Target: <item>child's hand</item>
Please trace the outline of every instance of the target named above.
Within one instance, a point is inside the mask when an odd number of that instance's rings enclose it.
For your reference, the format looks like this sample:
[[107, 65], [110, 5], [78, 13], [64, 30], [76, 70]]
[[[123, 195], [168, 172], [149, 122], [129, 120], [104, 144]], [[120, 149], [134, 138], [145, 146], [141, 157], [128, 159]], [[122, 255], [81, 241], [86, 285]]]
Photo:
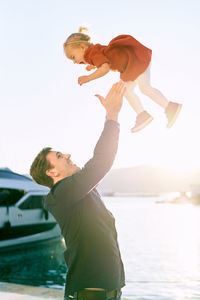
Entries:
[[78, 83], [80, 86], [84, 84], [85, 83], [89, 82], [90, 81], [89, 76], [80, 76], [78, 79]]
[[92, 71], [90, 70], [97, 68], [95, 66], [91, 65], [87, 65], [86, 68], [87, 71]]

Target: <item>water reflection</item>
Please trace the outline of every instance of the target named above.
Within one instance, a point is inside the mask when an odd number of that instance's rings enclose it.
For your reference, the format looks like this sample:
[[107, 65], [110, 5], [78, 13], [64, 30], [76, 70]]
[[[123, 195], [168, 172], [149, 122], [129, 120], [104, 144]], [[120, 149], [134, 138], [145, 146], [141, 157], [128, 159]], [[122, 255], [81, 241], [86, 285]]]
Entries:
[[176, 226], [173, 230], [173, 240], [174, 248], [176, 256], [177, 266], [178, 264], [180, 269], [181, 265], [183, 272], [186, 272], [188, 280], [189, 278], [199, 276], [200, 262], [200, 242], [199, 223], [198, 219], [199, 211], [194, 206], [190, 205], [187, 205], [176, 208], [176, 222]]
[[126, 279], [126, 287], [123, 289], [124, 295], [138, 299], [158, 300], [200, 299], [200, 284], [199, 286], [200, 272], [200, 207], [190, 205], [156, 204], [157, 199], [143, 198], [124, 198], [106, 198], [106, 204], [112, 211], [115, 217], [119, 236], [119, 242], [125, 267]]
[[28, 246], [14, 250], [0, 253], [0, 280], [5, 281], [17, 283], [21, 283], [29, 285], [35, 285], [56, 287], [61, 288], [64, 286], [66, 273], [66, 268], [63, 256], [64, 246], [61, 240], [56, 240], [58, 241], [41, 243], [34, 246]]

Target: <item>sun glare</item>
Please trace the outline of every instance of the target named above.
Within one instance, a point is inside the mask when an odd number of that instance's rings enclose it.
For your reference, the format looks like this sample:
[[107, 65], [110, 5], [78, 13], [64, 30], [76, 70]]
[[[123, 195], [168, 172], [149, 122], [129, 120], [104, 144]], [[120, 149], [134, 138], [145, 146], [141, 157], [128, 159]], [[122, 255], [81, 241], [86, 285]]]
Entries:
[[176, 247], [178, 255], [177, 259], [178, 259], [179, 263], [184, 265], [184, 266], [189, 272], [192, 271], [192, 272], [197, 271], [198, 264], [200, 261], [199, 262], [198, 245], [199, 241], [196, 238], [199, 234], [198, 226], [196, 225], [194, 220], [195, 220], [194, 216], [193, 216], [196, 212], [193, 206], [189, 205], [186, 205], [181, 208], [178, 221], [176, 231], [177, 229], [179, 239], [176, 242]]
[[196, 137], [186, 129], [186, 125], [184, 122], [184, 115], [172, 128], [168, 129], [166, 127], [166, 121], [164, 116], [158, 114], [150, 125], [146, 127], [143, 131], [133, 134], [129, 132], [132, 117], [134, 125], [134, 117], [133, 113], [129, 111], [128, 107], [127, 107], [121, 118], [122, 129], [121, 140], [119, 151], [118, 162], [127, 167], [144, 164], [165, 167], [174, 172], [181, 173], [186, 172], [198, 167], [197, 158], [199, 150], [197, 146]]

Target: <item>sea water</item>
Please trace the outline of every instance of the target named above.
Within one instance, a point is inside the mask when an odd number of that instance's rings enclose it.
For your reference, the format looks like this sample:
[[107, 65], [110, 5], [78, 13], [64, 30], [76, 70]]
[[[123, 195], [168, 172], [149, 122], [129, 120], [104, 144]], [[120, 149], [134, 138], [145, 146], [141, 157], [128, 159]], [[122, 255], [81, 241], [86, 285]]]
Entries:
[[158, 300], [200, 299], [200, 206], [165, 204], [157, 204], [155, 198], [129, 198], [120, 197], [118, 198], [105, 198], [105, 202], [107, 206], [114, 214], [116, 221], [116, 225], [118, 232], [119, 243], [125, 268], [126, 278], [126, 287], [123, 289], [125, 297], [134, 297], [141, 300], [146, 299]]
[[[103, 199], [108, 209], [112, 212], [115, 217], [119, 243], [122, 259], [124, 264], [126, 279], [126, 285], [123, 289], [123, 297], [141, 300], [177, 300], [188, 299], [193, 300], [200, 299], [200, 206], [165, 204], [157, 204], [156, 201], [162, 199], [153, 197], [130, 197], [104, 197]], [[24, 247], [10, 252], [0, 253], [0, 280], [42, 286], [64, 289], [66, 270], [65, 263], [63, 258], [64, 244], [60, 241], [53, 243], [44, 243], [30, 247]]]

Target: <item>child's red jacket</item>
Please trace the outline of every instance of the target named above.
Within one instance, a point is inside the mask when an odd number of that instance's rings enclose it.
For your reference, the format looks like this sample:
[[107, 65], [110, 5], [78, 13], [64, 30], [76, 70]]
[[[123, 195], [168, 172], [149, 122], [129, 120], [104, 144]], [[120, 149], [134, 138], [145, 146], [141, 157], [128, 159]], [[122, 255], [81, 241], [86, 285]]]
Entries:
[[104, 63], [109, 63], [111, 70], [120, 72], [120, 78], [124, 81], [133, 81], [141, 74], [146, 70], [149, 65], [151, 60], [152, 50], [148, 48], [143, 45], [130, 35], [119, 35], [110, 41], [108, 46], [97, 44], [91, 44], [86, 51], [84, 57], [85, 61], [89, 64], [99, 67]]

